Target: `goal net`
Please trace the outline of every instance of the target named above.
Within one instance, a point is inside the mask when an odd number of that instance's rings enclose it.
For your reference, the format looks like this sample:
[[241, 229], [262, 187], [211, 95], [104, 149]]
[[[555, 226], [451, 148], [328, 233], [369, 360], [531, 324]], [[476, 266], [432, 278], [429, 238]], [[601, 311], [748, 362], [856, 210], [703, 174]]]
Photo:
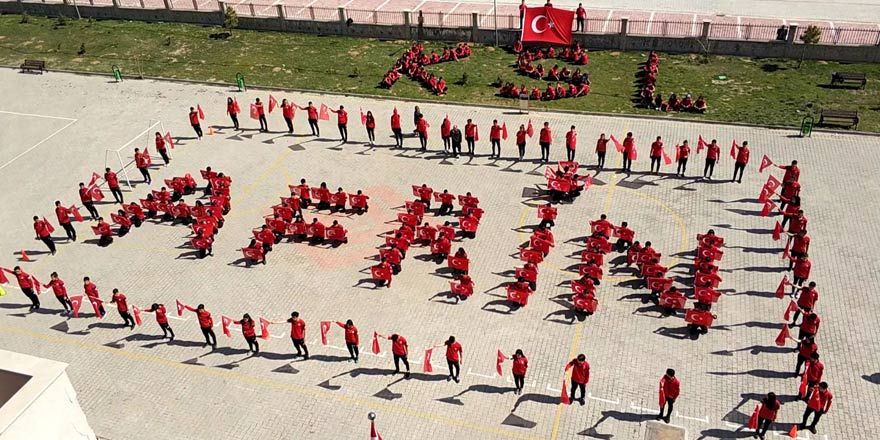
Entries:
[[151, 120], [148, 127], [119, 148], [105, 150], [105, 168], [116, 168], [116, 174], [123, 178], [129, 188], [133, 188], [128, 171], [135, 163], [133, 149], [139, 148], [143, 151], [149, 151], [151, 156], [155, 153], [155, 133], [159, 132], [163, 137], [166, 132], [164, 128], [164, 124], [160, 121], [153, 121]]

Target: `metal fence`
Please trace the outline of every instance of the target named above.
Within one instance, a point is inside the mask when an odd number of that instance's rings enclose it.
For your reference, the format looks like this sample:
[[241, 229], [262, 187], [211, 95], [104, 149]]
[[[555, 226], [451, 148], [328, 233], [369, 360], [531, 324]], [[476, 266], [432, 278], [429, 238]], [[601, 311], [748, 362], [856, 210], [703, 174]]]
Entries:
[[[476, 18], [470, 13], [447, 13], [439, 11], [395, 11], [352, 9], [343, 9], [312, 6], [295, 6], [273, 3], [267, 0], [226, 3], [240, 16], [244, 17], [333, 22], [349, 19], [355, 23], [391, 26], [406, 25], [408, 13], [410, 25], [417, 26], [421, 15], [422, 26], [434, 28], [466, 28], [514, 30], [521, 27], [519, 15], [478, 14]], [[626, 35], [652, 37], [697, 38], [704, 36], [704, 23], [696, 21], [680, 21], [628, 20], [609, 17], [605, 18], [586, 18], [579, 33], [604, 35], [622, 34], [626, 22]], [[116, 7], [130, 9], [165, 9], [167, 4], [173, 10], [220, 12], [220, 0], [13, 0], [25, 3], [71, 4], [75, 1], [79, 6]], [[764, 42], [776, 40], [781, 26], [770, 24], [754, 24], [733, 22], [722, 17], [717, 22], [709, 22], [707, 38], [714, 40], [730, 40]], [[847, 27], [821, 26], [819, 44], [850, 46], [880, 46], [880, 29], [871, 25], [851, 25]], [[798, 26], [795, 36], [788, 35], [787, 27], [783, 35], [799, 45], [808, 25]]]

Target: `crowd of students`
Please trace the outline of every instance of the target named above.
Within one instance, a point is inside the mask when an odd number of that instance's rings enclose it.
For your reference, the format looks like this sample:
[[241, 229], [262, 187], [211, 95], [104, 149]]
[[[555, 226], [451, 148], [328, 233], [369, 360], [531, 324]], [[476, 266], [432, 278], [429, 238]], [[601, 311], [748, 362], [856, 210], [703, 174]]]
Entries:
[[656, 90], [656, 82], [659, 71], [660, 60], [658, 55], [655, 51], [651, 51], [639, 74], [640, 93], [641, 103], [643, 107], [665, 112], [693, 112], [704, 113], [708, 108], [706, 100], [702, 94], [695, 99], [688, 92], [683, 98], [679, 98], [676, 93], [671, 93], [668, 100], [664, 102], [662, 94]]
[[[586, 96], [590, 91], [590, 84], [589, 73], [583, 72], [578, 68], [571, 72], [566, 65], [561, 68], [556, 64], [546, 72], [542, 64], [536, 62], [542, 60], [552, 60], [558, 57], [555, 48], [551, 47], [534, 51], [524, 50], [521, 42], [517, 41], [514, 45], [513, 50], [517, 55], [517, 72], [535, 79], [542, 79], [555, 84], [549, 84], [544, 92], [536, 86], [530, 90], [524, 85], [517, 87], [512, 81], [500, 84], [499, 95], [503, 97], [518, 98], [525, 94], [532, 100], [553, 100], [571, 97]], [[589, 58], [586, 50], [578, 44], [565, 48], [558, 56], [563, 60], [575, 64], [585, 65], [589, 63]], [[564, 85], [559, 83], [568, 83]]]
[[451, 61], [457, 61], [462, 58], [469, 57], [472, 53], [472, 48], [466, 43], [460, 43], [456, 46], [444, 48], [442, 55], [433, 51], [429, 54], [425, 53], [422, 43], [415, 43], [401, 55], [392, 67], [386, 73], [380, 83], [382, 87], [391, 88], [401, 76], [406, 75], [422, 84], [437, 95], [444, 95], [448, 91], [445, 79], [428, 72], [426, 67], [435, 64]]

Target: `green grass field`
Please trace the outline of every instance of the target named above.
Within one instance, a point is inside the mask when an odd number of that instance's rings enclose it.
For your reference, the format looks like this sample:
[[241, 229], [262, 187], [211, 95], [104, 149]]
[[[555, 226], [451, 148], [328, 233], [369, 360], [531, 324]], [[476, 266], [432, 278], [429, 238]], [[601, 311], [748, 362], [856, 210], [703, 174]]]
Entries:
[[[512, 66], [516, 58], [505, 50], [478, 45], [471, 59], [432, 66], [430, 71], [445, 77], [451, 88], [447, 97], [436, 97], [404, 76], [391, 91], [376, 87], [383, 75], [409, 43], [340, 37], [236, 30], [228, 41], [209, 38], [220, 28], [181, 24], [112, 21], [64, 20], [30, 17], [26, 24], [19, 15], [0, 15], [0, 64], [17, 66], [26, 58], [46, 59], [49, 68], [108, 73], [117, 64], [126, 76], [142, 75], [233, 83], [236, 73], [244, 74], [249, 85], [296, 88], [360, 94], [514, 106], [516, 101], [496, 97], [495, 81], [499, 78], [544, 88], [547, 84], [517, 76]], [[797, 126], [804, 115], [817, 114], [820, 108], [858, 109], [861, 116], [860, 130], [880, 132], [880, 64], [847, 64], [807, 60], [798, 70], [796, 60], [710, 56], [708, 61], [697, 55], [662, 54], [657, 87], [666, 97], [670, 92], [704, 94], [711, 108], [707, 115], [669, 114], [671, 118], [702, 118], [720, 121]], [[588, 97], [533, 104], [542, 108], [625, 114], [658, 114], [652, 111], [634, 108], [631, 99], [635, 90], [634, 75], [647, 54], [634, 52], [596, 51], [590, 54], [591, 93]], [[834, 89], [824, 87], [834, 70], [867, 72], [869, 80], [866, 90]], [[467, 73], [467, 85], [456, 84]], [[726, 75], [726, 81], [716, 81], [717, 75]], [[430, 44], [428, 48], [442, 48], [442, 44]]]

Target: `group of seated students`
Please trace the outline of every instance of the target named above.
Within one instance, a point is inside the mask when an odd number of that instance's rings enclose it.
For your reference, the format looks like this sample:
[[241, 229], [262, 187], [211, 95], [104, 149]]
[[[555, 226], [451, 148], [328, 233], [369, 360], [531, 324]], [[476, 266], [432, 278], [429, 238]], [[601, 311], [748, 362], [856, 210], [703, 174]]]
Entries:
[[344, 213], [349, 212], [360, 215], [368, 211], [368, 203], [369, 197], [360, 190], [353, 194], [345, 193], [341, 187], [333, 194], [324, 181], [317, 187], [310, 187], [305, 179], [301, 179], [299, 185], [289, 185], [290, 197], [280, 197], [280, 203], [271, 207], [273, 213], [265, 216], [263, 225], [252, 231], [254, 237], [242, 251], [247, 264], [266, 263], [266, 253], [271, 251], [274, 245], [279, 243], [287, 236], [287, 242], [308, 242], [313, 245], [328, 243], [334, 248], [348, 242], [347, 231], [337, 220], [333, 220], [331, 225], [327, 226], [315, 217], [308, 223], [304, 221], [303, 210], [313, 205], [315, 212], [326, 210], [332, 213], [340, 212]]
[[432, 50], [430, 55], [424, 52], [424, 46], [420, 43], [416, 43], [403, 53], [394, 64], [392, 68], [388, 70], [380, 83], [381, 87], [391, 88], [400, 77], [405, 74], [412, 78], [419, 81], [437, 95], [444, 95], [447, 91], [446, 81], [441, 77], [428, 73], [424, 66], [449, 61], [457, 61], [472, 54], [472, 48], [466, 43], [460, 43], [456, 46], [444, 48], [442, 55]]
[[647, 61], [642, 66], [641, 71], [638, 76], [641, 88], [640, 95], [643, 103], [650, 107], [653, 103], [656, 87], [656, 81], [660, 62], [658, 54], [653, 50], [649, 53]]
[[[521, 40], [517, 40], [513, 45], [512, 49], [515, 54], [524, 56], [530, 62], [536, 60], [557, 58], [557, 52], [554, 47], [550, 47], [533, 51], [525, 50]], [[588, 51], [582, 48], [578, 41], [574, 44], [565, 48], [558, 54], [558, 58], [562, 59], [572, 64], [581, 65], [585, 65], [589, 64], [589, 58]]]
[[434, 226], [423, 220], [425, 215], [431, 208], [432, 200], [441, 203], [434, 215], [439, 216], [454, 215], [453, 211], [456, 198], [461, 207], [457, 225], [462, 238], [474, 238], [484, 211], [479, 206], [479, 200], [469, 192], [464, 195], [455, 196], [446, 190], [436, 192], [426, 184], [411, 186], [415, 200], [405, 202], [406, 212], [398, 214], [397, 219], [402, 225], [391, 234], [386, 236], [379, 252], [379, 263], [371, 268], [371, 278], [376, 287], [386, 286], [390, 287], [393, 275], [399, 274], [402, 269], [401, 264], [411, 244], [416, 243], [430, 248], [432, 260], [439, 264], [446, 261], [456, 280], [450, 284], [450, 290], [457, 299], [465, 299], [473, 294], [473, 282], [468, 274], [469, 270], [469, 260], [466, 252], [462, 247], [451, 256], [451, 242], [456, 239], [456, 228], [451, 222], [445, 221], [443, 225]]
[[503, 97], [514, 98], [519, 98], [523, 94], [527, 94], [531, 100], [542, 100], [546, 101], [567, 98], [573, 98], [587, 95], [590, 91], [590, 87], [589, 83], [581, 83], [579, 86], [572, 83], [566, 86], [557, 81], [555, 85], [549, 83], [547, 87], [543, 92], [539, 87], [534, 87], [530, 90], [524, 85], [518, 87], [513, 83], [509, 82], [502, 85], [499, 91], [499, 95]]
[[[619, 226], [615, 226], [608, 220], [606, 215], [602, 214], [599, 219], [590, 222], [590, 235], [585, 239], [586, 247], [582, 252], [578, 271], [580, 278], [571, 282], [573, 307], [576, 312], [588, 316], [594, 314], [598, 307], [598, 300], [596, 296], [596, 286], [600, 285], [604, 270], [605, 255], [609, 254], [613, 249], [619, 252], [627, 251], [633, 243], [635, 232], [628, 227], [628, 223], [624, 222]], [[612, 237], [617, 238], [616, 244], [612, 245], [611, 241]]]
[[693, 112], [704, 113], [708, 107], [705, 97], [701, 95], [694, 100], [690, 94], [686, 94], [684, 98], [679, 98], [676, 93], [672, 93], [669, 97], [668, 101], [664, 102], [662, 94], [656, 90], [656, 81], [659, 70], [659, 57], [655, 51], [650, 51], [647, 62], [642, 66], [640, 96], [644, 107], [666, 112]]
[[549, 167], [545, 169], [544, 175], [547, 180], [547, 186], [552, 202], [571, 201], [577, 197], [592, 184], [592, 177], [588, 175], [583, 176], [576, 174], [579, 167], [579, 162], [559, 161], [556, 170]]

